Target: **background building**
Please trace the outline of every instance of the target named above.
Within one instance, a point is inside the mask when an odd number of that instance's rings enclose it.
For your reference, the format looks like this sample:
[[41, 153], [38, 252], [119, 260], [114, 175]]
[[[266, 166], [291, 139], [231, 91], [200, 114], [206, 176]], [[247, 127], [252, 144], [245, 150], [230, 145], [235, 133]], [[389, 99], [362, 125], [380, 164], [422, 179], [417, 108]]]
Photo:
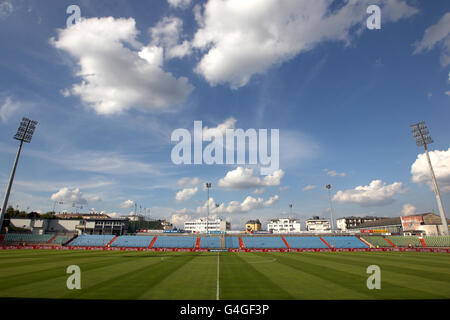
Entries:
[[319, 216], [315, 216], [311, 219], [306, 220], [306, 230], [308, 231], [321, 232], [327, 231], [331, 231], [331, 228], [330, 219], [323, 218], [317, 217]]
[[190, 231], [194, 233], [224, 232], [231, 229], [230, 222], [217, 218], [219, 219], [212, 220], [202, 219], [187, 221], [184, 224], [184, 228], [186, 231]]
[[255, 219], [257, 220], [250, 220], [246, 222], [245, 228], [246, 232], [252, 233], [250, 232], [260, 231], [261, 229], [261, 223], [259, 219]]
[[387, 217], [372, 217], [374, 216], [358, 217], [352, 216], [350, 217], [343, 217], [336, 220], [337, 224], [337, 228], [343, 231], [347, 231], [350, 228], [354, 228], [360, 225], [360, 224], [372, 221], [381, 220], [379, 219], [384, 219]]
[[272, 233], [291, 233], [300, 232], [301, 230], [301, 225], [300, 221], [296, 219], [286, 218], [276, 218], [269, 220], [267, 227], [268, 231]]

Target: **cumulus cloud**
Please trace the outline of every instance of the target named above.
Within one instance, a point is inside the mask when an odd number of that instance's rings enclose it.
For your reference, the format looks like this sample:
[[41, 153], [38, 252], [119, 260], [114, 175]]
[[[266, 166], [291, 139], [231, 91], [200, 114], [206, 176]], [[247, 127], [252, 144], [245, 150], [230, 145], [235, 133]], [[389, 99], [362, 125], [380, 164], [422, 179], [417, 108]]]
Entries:
[[175, 226], [180, 227], [184, 227], [184, 223], [187, 221], [192, 219], [192, 217], [188, 214], [183, 213], [187, 210], [180, 210], [180, 212], [177, 212], [173, 214], [172, 215], [170, 218], [170, 222]]
[[[301, 53], [311, 50], [323, 41], [341, 41], [346, 44], [350, 43], [354, 29], [359, 35], [365, 28], [366, 12], [367, 6], [374, 3], [370, 0], [348, 1], [340, 6], [332, 6], [334, 2], [327, 0], [286, 0], [282, 2], [275, 0], [248, 0], [244, 1], [236, 0], [210, 0], [201, 8], [197, 6], [194, 11], [199, 27], [192, 42], [193, 47], [205, 52], [194, 71], [202, 75], [212, 86], [228, 82], [234, 89], [247, 84], [253, 75], [263, 73], [272, 66], [289, 60]], [[382, 7], [383, 22], [391, 22], [408, 17], [416, 13], [417, 9], [410, 6], [403, 0], [381, 0], [376, 2]]]
[[174, 58], [181, 58], [191, 53], [191, 47], [189, 41], [185, 40], [180, 43], [180, 39], [183, 29], [183, 22], [180, 18], [174, 17], [165, 17], [160, 21], [158, 22], [156, 26], [150, 29], [150, 32], [152, 36], [152, 43], [154, 46], [163, 47], [165, 50], [165, 57], [169, 59]]
[[394, 200], [394, 196], [397, 194], [406, 192], [401, 182], [395, 182], [389, 185], [380, 180], [373, 180], [369, 185], [365, 186], [358, 186], [353, 189], [343, 191], [339, 191], [334, 195], [333, 200], [342, 203], [352, 203], [360, 205], [362, 207], [381, 206], [391, 204]]
[[57, 192], [51, 195], [51, 199], [52, 201], [65, 202], [75, 204], [87, 204], [88, 202], [79, 188], [70, 189], [66, 187], [62, 188]]
[[218, 185], [225, 188], [230, 190], [234, 190], [254, 188], [259, 188], [263, 187], [276, 186], [280, 185], [281, 180], [284, 175], [284, 171], [281, 169], [274, 171], [272, 175], [267, 175], [262, 179], [257, 175], [255, 170], [250, 168], [237, 167], [236, 169], [228, 172], [225, 177], [219, 180]]
[[401, 215], [406, 216], [412, 215], [416, 214], [416, 209], [417, 209], [414, 205], [410, 204], [404, 204], [402, 208], [402, 210]]
[[335, 176], [342, 177], [346, 176], [346, 174], [344, 173], [340, 173], [334, 170], [330, 170], [326, 168], [325, 167], [324, 172], [326, 172], [328, 176], [337, 177]]
[[168, 0], [169, 5], [175, 8], [180, 8], [184, 9], [190, 6], [192, 1], [193, 0]]
[[[430, 159], [432, 163], [434, 172], [436, 177], [440, 192], [450, 192], [450, 148], [446, 151], [435, 150], [429, 152]], [[426, 153], [419, 154], [417, 158], [411, 167], [412, 181], [419, 184], [426, 183], [431, 187], [429, 188], [433, 190], [430, 171], [426, 157]]]
[[314, 189], [318, 186], [312, 185], [308, 185], [306, 186], [302, 189], [302, 193], [303, 192]]
[[204, 205], [197, 208], [196, 211], [197, 214], [206, 214], [208, 211], [208, 203], [209, 205], [209, 210], [210, 214], [237, 214], [248, 213], [254, 210], [269, 207], [280, 200], [278, 195], [274, 195], [265, 201], [262, 197], [255, 198], [251, 196], [247, 196], [242, 202], [238, 201], [231, 201], [226, 204], [222, 203], [217, 206], [214, 198], [210, 198], [209, 201], [205, 201]]
[[120, 204], [119, 203], [119, 208], [130, 208], [134, 206], [135, 205], [134, 201], [130, 200], [127, 200], [125, 201]]
[[445, 67], [450, 64], [450, 12], [446, 12], [437, 23], [433, 25], [426, 29], [423, 38], [415, 44], [414, 54], [422, 53], [422, 52], [431, 50], [438, 45], [442, 45], [442, 51], [440, 59], [441, 65]]
[[194, 87], [184, 77], [176, 78], [170, 73], [164, 71], [161, 66], [162, 62], [162, 50], [152, 47], [145, 47], [136, 40], [139, 31], [135, 28], [135, 21], [132, 17], [127, 19], [121, 18], [106, 17], [84, 19], [72, 26], [58, 30], [58, 36], [49, 40], [58, 49], [69, 53], [77, 62], [76, 75], [81, 78], [81, 82], [74, 84], [70, 90], [71, 95], [79, 96], [86, 106], [93, 108], [98, 114], [117, 114], [133, 108], [141, 110], [155, 110], [162, 111], [185, 100]]
[[200, 180], [198, 177], [192, 177], [194, 178], [187, 177], [183, 177], [185, 178], [182, 178], [177, 181], [177, 185], [182, 187], [187, 186], [195, 186], [199, 184]]
[[202, 133], [203, 139], [209, 140], [216, 134], [220, 134], [224, 137], [226, 133], [226, 129], [234, 129], [237, 121], [235, 118], [231, 117], [227, 119], [222, 123], [221, 123], [215, 127], [209, 128], [208, 126], [204, 126], [203, 128], [203, 132]]
[[192, 188], [185, 188], [182, 190], [176, 193], [175, 200], [179, 202], [186, 201], [193, 197], [198, 191], [198, 188], [196, 187]]

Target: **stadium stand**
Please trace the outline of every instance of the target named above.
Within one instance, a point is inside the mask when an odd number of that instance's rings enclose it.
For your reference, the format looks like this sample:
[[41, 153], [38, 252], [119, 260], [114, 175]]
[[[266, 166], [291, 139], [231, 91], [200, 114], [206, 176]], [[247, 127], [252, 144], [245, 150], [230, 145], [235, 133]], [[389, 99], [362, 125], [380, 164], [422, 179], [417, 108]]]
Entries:
[[450, 236], [424, 236], [423, 239], [424, 240], [427, 247], [450, 247]]
[[55, 235], [53, 234], [45, 234], [41, 235], [35, 234], [29, 234], [11, 233], [7, 233], [4, 238], [2, 242], [2, 243], [6, 244], [17, 243], [45, 243], [51, 240]]
[[54, 244], [59, 244], [61, 245], [65, 243], [71, 239], [73, 237], [69, 236], [65, 236], [59, 235], [55, 237], [51, 243]]
[[285, 237], [285, 239], [288, 243], [291, 248], [295, 249], [299, 249], [303, 248], [307, 249], [314, 248], [328, 248], [325, 243], [321, 241], [319, 237], [307, 237], [287, 236], [289, 237]]
[[323, 236], [324, 240], [334, 248], [368, 248], [369, 246], [360, 240], [356, 237], [352, 236], [342, 236], [338, 237], [328, 236]]
[[129, 236], [125, 235], [117, 238], [111, 245], [111, 247], [149, 247], [150, 244], [154, 237], [152, 236]]
[[153, 246], [153, 248], [194, 248], [196, 241], [197, 237], [189, 236], [158, 236]]
[[388, 238], [392, 243], [398, 247], [407, 247], [410, 245], [412, 245], [416, 247], [422, 247], [422, 245], [419, 238], [416, 236], [387, 236], [387, 240]]
[[200, 244], [200, 248], [219, 248], [221, 247], [220, 238], [221, 237], [201, 237]]
[[388, 248], [392, 247], [385, 239], [384, 237], [380, 236], [367, 236], [362, 238], [374, 246], [374, 248], [380, 247], [381, 248]]
[[80, 235], [69, 243], [68, 245], [73, 246], [105, 246], [116, 236], [112, 235]]
[[259, 237], [242, 237], [242, 239], [246, 248], [281, 248], [285, 249], [287, 248], [285, 244], [282, 240], [281, 237], [261, 237], [257, 236]]
[[225, 247], [227, 248], [236, 249], [240, 248], [239, 242], [239, 238], [237, 237], [225, 237]]

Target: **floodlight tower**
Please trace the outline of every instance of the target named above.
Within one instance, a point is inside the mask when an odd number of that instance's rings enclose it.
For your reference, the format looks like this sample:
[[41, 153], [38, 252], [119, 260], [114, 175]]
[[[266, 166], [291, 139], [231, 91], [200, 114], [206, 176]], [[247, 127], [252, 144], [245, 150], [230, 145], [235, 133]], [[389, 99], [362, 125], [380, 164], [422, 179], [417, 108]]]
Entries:
[[330, 189], [331, 191], [331, 184], [327, 184], [326, 187], [327, 190], [328, 188], [328, 194], [330, 205], [330, 212], [331, 224], [331, 228], [332, 232], [334, 230], [334, 226], [333, 211], [331, 195]]
[[211, 187], [211, 183], [206, 183], [205, 186], [206, 184], [207, 192], [207, 216], [206, 229], [206, 233], [209, 233], [209, 201], [210, 197], [209, 195], [209, 191]]
[[435, 175], [429, 155], [428, 150], [427, 144], [434, 143], [431, 137], [428, 129], [424, 121], [419, 122], [419, 123], [411, 125], [413, 135], [416, 141], [416, 146], [424, 146], [425, 152], [429, 167], [432, 179], [433, 184], [433, 188], [435, 193], [439, 209], [442, 223], [443, 232], [444, 236], [449, 234], [448, 225], [445, 214], [444, 209], [440, 195]]
[[30, 143], [35, 129], [38, 122], [27, 118], [23, 117], [16, 134], [13, 138], [20, 141], [19, 147], [16, 155], [13, 167], [11, 173], [4, 198], [1, 209], [0, 218], [0, 233], [3, 224], [4, 216], [8, 203], [10, 193], [15, 174], [22, 147], [23, 142]]
[[289, 204], [290, 212], [290, 218], [292, 218], [292, 210], [293, 204]]

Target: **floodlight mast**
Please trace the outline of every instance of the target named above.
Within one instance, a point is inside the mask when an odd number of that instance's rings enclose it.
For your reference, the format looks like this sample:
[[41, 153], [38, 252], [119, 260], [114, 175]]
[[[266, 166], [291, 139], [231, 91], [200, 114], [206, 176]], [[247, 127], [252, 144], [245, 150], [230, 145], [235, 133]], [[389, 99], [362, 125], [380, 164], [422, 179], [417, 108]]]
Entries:
[[430, 144], [434, 142], [431, 137], [428, 129], [424, 121], [419, 122], [419, 123], [411, 125], [413, 135], [416, 141], [416, 146], [424, 146], [426, 156], [429, 167], [431, 174], [433, 184], [433, 188], [435, 193], [440, 213], [442, 225], [442, 231], [443, 235], [449, 235], [448, 225], [439, 191], [438, 186], [435, 175], [429, 155], [428, 150], [427, 144]]
[[330, 191], [331, 189], [331, 184], [327, 184], [326, 187], [327, 190], [328, 188], [328, 194], [330, 206], [330, 211], [331, 225], [331, 229], [333, 232], [334, 228], [334, 222], [333, 211], [331, 195]]
[[209, 191], [211, 187], [211, 183], [206, 183], [207, 193], [207, 216], [206, 229], [206, 233], [209, 233], [209, 199], [210, 201]]
[[7, 187], [1, 209], [0, 216], [0, 234], [2, 229], [4, 218], [8, 203], [9, 197], [17, 166], [21, 151], [23, 142], [30, 143], [35, 129], [38, 122], [24, 117], [21, 122], [17, 131], [17, 132], [13, 138], [20, 141], [19, 147], [15, 159], [14, 164], [12, 169]]

